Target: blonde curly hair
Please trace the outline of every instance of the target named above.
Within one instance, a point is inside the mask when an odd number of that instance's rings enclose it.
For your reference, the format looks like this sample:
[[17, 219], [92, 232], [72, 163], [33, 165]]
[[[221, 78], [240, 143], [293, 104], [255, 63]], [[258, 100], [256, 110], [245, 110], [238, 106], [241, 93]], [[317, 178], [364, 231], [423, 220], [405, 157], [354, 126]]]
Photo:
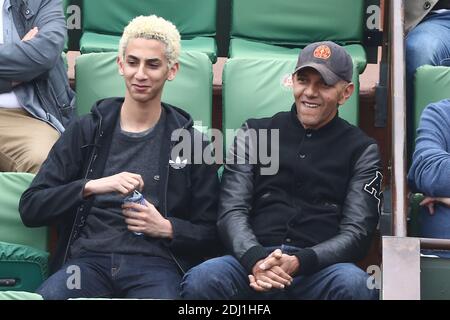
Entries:
[[160, 41], [166, 45], [165, 55], [168, 61], [169, 68], [171, 68], [174, 64], [178, 62], [181, 46], [181, 37], [175, 25], [164, 19], [155, 15], [148, 16], [140, 16], [133, 18], [125, 28], [119, 43], [119, 56], [123, 58], [125, 57], [125, 51], [129, 41], [133, 39], [141, 38], [150, 40], [153, 39]]

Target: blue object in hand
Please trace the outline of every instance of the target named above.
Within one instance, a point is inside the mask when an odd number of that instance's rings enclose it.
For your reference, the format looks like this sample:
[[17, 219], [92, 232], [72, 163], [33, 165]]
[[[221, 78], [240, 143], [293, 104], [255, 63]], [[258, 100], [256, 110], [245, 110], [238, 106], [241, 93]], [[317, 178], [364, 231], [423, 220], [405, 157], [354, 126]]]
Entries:
[[[139, 191], [135, 190], [132, 194], [124, 198], [123, 201], [124, 204], [130, 202], [140, 204], [145, 206], [145, 201], [144, 197]], [[133, 232], [134, 234], [138, 236], [142, 236], [143, 234], [144, 233], [137, 232]]]

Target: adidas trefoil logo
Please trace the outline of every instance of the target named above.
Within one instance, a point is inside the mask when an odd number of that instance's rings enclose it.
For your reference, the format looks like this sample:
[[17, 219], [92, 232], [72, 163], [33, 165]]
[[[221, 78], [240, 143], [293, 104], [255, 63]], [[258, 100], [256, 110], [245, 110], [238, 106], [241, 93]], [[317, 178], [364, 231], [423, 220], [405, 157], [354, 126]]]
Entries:
[[181, 160], [181, 159], [178, 155], [175, 161], [171, 160], [169, 160], [169, 163], [171, 167], [177, 170], [182, 169], [187, 165], [187, 159]]

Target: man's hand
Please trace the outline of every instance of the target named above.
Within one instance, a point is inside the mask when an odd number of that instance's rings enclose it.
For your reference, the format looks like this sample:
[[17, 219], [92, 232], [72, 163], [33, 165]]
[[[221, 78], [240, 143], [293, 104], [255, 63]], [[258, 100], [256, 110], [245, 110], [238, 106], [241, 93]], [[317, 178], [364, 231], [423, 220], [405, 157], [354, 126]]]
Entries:
[[38, 29], [39, 28], [35, 27], [28, 31], [28, 32], [22, 39], [22, 41], [28, 41], [34, 38], [38, 33]]
[[173, 230], [170, 221], [164, 218], [154, 206], [145, 199], [145, 206], [133, 202], [125, 203], [122, 207], [122, 214], [126, 217], [125, 221], [128, 225], [130, 231], [143, 233], [151, 237], [162, 238], [173, 238]]
[[425, 197], [425, 199], [420, 202], [420, 205], [423, 206], [427, 206], [429, 210], [430, 215], [432, 215], [435, 213], [434, 206], [437, 202], [438, 203], [442, 204], [448, 207], [450, 207], [450, 198], [440, 197]]
[[296, 256], [285, 254], [280, 255], [282, 256], [274, 256], [272, 253], [259, 267], [263, 270], [271, 270], [276, 267], [281, 268], [287, 275], [293, 276], [297, 273], [300, 265], [298, 258]]
[[[249, 275], [250, 286], [256, 291], [261, 292], [265, 292], [269, 291], [274, 288], [279, 289], [284, 289], [285, 287], [290, 285], [292, 281], [292, 277], [283, 270], [277, 263], [282, 264], [281, 260], [283, 255], [281, 250], [277, 249], [269, 255], [266, 259], [258, 261], [253, 268], [252, 275]], [[270, 268], [261, 268], [261, 266], [266, 264], [269, 262], [273, 266]]]
[[136, 190], [142, 191], [144, 184], [143, 180], [141, 175], [127, 172], [121, 172], [121, 173], [111, 176], [89, 181], [86, 184], [83, 192], [83, 196], [87, 197], [91, 195], [111, 193], [112, 192], [116, 192], [123, 195], [127, 195]]

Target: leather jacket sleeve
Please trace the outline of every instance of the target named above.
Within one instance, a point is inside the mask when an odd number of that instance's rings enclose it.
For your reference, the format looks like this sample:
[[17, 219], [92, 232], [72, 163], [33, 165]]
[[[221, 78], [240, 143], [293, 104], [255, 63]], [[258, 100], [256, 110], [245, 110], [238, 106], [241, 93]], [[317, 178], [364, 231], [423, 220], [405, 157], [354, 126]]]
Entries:
[[[237, 134], [234, 143], [230, 148], [227, 159], [222, 178], [218, 215], [218, 230], [222, 240], [229, 251], [250, 271], [253, 263], [267, 256], [266, 252], [260, 244], [252, 230], [249, 222], [254, 186], [254, 165], [251, 164], [251, 147], [252, 143], [245, 139], [245, 134]], [[241, 133], [248, 132], [248, 125], [244, 123]]]
[[[377, 144], [372, 144], [365, 149], [355, 164], [342, 211], [342, 217], [339, 228], [339, 233], [334, 237], [311, 248], [317, 256], [317, 263], [316, 268], [308, 270], [310, 273], [330, 265], [343, 262], [354, 262], [364, 257], [371, 243], [372, 237], [378, 223], [381, 208], [382, 194], [380, 189], [382, 180], [381, 165], [378, 148]], [[300, 273], [302, 273], [302, 261], [300, 261]]]

